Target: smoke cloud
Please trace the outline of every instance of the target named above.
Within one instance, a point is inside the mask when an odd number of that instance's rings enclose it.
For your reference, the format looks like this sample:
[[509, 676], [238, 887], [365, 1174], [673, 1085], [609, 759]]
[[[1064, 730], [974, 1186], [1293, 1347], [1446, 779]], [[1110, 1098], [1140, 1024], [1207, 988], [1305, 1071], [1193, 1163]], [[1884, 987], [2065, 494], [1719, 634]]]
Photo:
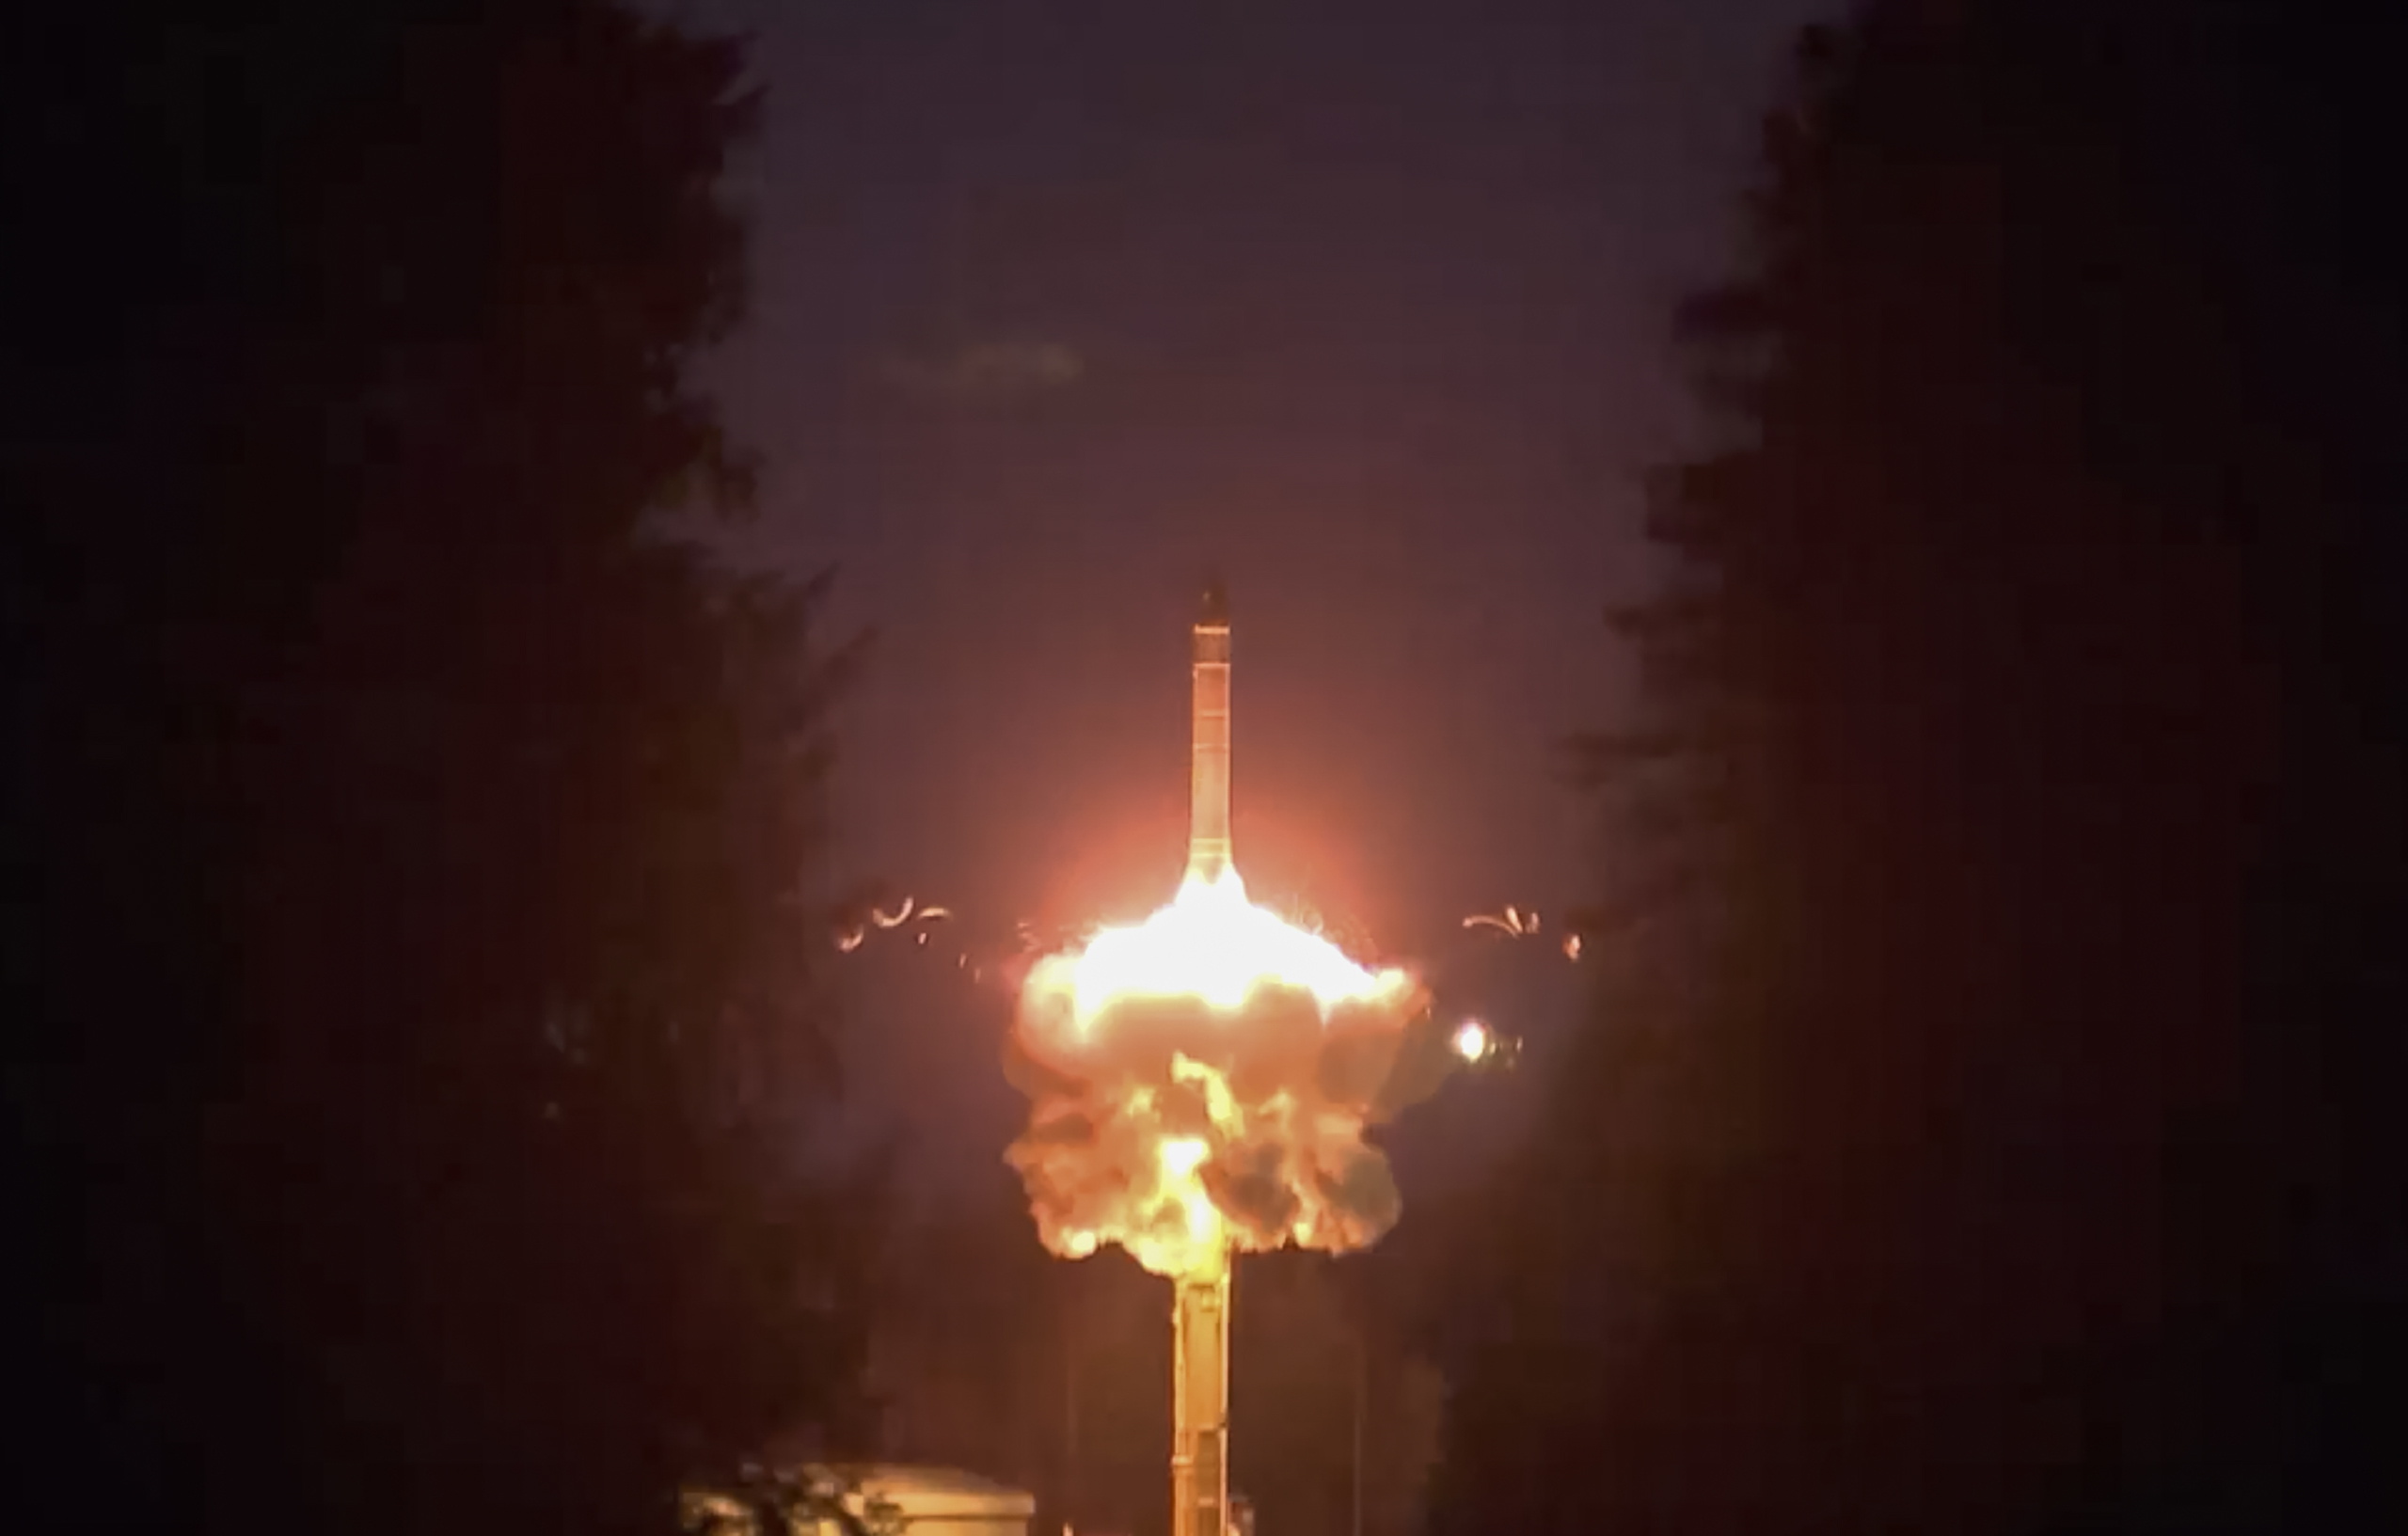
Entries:
[[1052, 1252], [1076, 1258], [1116, 1242], [1157, 1273], [1180, 1273], [1207, 1243], [1260, 1251], [1290, 1244], [1334, 1251], [1359, 1248], [1380, 1238], [1399, 1218], [1401, 1202], [1385, 1155], [1363, 1137], [1391, 1084], [1407, 1027], [1425, 1011], [1424, 993], [1404, 980], [1371, 999], [1323, 1005], [1305, 989], [1265, 980], [1231, 1009], [1191, 996], [1117, 998], [1082, 1021], [1065, 987], [1048, 986], [1039, 973], [1023, 990], [1006, 1067], [1013, 1083], [1033, 1101], [1030, 1127], [1006, 1155], [1024, 1180], [1041, 1237]]

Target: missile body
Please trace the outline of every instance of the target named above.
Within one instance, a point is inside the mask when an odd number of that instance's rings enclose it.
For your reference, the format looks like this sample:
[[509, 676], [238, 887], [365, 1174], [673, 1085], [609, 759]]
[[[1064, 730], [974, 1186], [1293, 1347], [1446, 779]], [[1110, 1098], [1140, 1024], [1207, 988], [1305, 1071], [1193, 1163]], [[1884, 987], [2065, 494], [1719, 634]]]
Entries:
[[[1230, 1271], [1226, 1251], [1201, 1273], [1180, 1276], [1173, 1285], [1173, 1382], [1172, 1536], [1225, 1536], [1228, 1530], [1228, 1333]], [[1225, 592], [1217, 579], [1208, 584], [1192, 633], [1192, 763], [1189, 879], [1213, 882], [1230, 870], [1230, 626]]]
[[1211, 882], [1230, 867], [1230, 627], [1226, 594], [1217, 580], [1208, 585], [1192, 634], [1192, 748], [1191, 830], [1187, 876]]

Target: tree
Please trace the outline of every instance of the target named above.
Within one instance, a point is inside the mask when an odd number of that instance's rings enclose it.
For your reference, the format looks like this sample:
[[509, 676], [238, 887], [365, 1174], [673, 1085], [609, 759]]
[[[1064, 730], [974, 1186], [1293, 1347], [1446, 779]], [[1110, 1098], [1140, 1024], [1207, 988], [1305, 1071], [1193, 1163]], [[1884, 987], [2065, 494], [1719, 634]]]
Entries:
[[6, 298], [11, 841], [25, 898], [9, 980], [11, 1123], [45, 1187], [33, 1250], [43, 1347], [17, 1381], [56, 1448], [62, 1523], [104, 1477], [106, 1521], [341, 1529], [659, 1526], [678, 1470], [725, 1457], [799, 1413], [841, 1420], [859, 1362], [866, 1197], [811, 1179], [784, 1150], [832, 1085], [809, 876], [823, 846], [828, 705], [856, 658], [816, 632], [823, 590], [734, 578], [660, 530], [665, 512], [743, 509], [747, 480], [688, 370], [738, 312], [742, 230], [719, 195], [721, 162], [752, 120], [739, 54], [598, 0], [141, 8], [100, 0], [10, 41], [8, 150], [28, 260]]
[[1769, 120], [1751, 270], [1684, 311], [1703, 395], [1740, 428], [1730, 444], [1662, 474], [1650, 530], [1681, 562], [1669, 591], [1622, 622], [1650, 683], [1653, 716], [1575, 754], [1611, 807], [1605, 860], [1627, 928], [1599, 1024], [1498, 1220], [1500, 1260], [1473, 1291], [1497, 1323], [1460, 1362], [1440, 1524], [1677, 1528], [2272, 1528], [2381, 1503], [2383, 1455], [2343, 1381], [2398, 1370], [2398, 1147], [2366, 1074], [2396, 1074], [2401, 873], [2400, 606], [2381, 594], [2400, 574], [2402, 355], [2400, 244], [2339, 172], [2383, 111], [2371, 38], [2299, 8], [1899, 2], [1805, 36], [1792, 100]]

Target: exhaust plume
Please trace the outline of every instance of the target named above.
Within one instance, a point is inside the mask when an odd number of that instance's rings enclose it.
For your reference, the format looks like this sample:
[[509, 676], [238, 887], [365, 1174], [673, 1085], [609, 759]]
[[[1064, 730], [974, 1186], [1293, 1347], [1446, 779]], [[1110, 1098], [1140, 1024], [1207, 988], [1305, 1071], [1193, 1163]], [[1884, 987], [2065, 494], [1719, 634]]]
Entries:
[[1083, 948], [1039, 959], [1022, 989], [1009, 1069], [1033, 1103], [1030, 1128], [1006, 1156], [1024, 1180], [1041, 1237], [1052, 1252], [1077, 1259], [1117, 1242], [1150, 1271], [1169, 1276], [1208, 1272], [1230, 1250], [1264, 1250], [1291, 1244], [1334, 1251], [1364, 1247], [1398, 1219], [1399, 1199], [1385, 1156], [1362, 1138], [1424, 992], [1403, 971], [1370, 972], [1327, 942], [1249, 902], [1234, 867], [1214, 880], [1190, 878], [1173, 902], [1136, 926], [1101, 931]]

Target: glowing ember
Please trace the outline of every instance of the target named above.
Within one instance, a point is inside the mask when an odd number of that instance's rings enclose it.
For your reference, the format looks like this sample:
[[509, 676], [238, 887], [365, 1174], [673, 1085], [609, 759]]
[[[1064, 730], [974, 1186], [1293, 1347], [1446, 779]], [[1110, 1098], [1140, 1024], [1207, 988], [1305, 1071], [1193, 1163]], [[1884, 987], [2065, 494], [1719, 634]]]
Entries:
[[1250, 902], [1233, 867], [1214, 879], [1190, 878], [1171, 903], [1135, 926], [1099, 931], [1081, 948], [1039, 959], [1025, 979], [1015, 1034], [1022, 1085], [1035, 1101], [1030, 1129], [1009, 1154], [1027, 1184], [1043, 1241], [1056, 1253], [1080, 1258], [1116, 1242], [1158, 1274], [1211, 1274], [1232, 1249], [1265, 1249], [1291, 1243], [1334, 1250], [1362, 1246], [1394, 1222], [1398, 1201], [1384, 1158], [1361, 1134], [1422, 990], [1406, 973], [1363, 968], [1330, 942]]
[[1477, 1020], [1466, 1020], [1459, 1025], [1452, 1035], [1450, 1042], [1455, 1053], [1466, 1062], [1478, 1062], [1489, 1054], [1494, 1046], [1493, 1037], [1487, 1026]]

